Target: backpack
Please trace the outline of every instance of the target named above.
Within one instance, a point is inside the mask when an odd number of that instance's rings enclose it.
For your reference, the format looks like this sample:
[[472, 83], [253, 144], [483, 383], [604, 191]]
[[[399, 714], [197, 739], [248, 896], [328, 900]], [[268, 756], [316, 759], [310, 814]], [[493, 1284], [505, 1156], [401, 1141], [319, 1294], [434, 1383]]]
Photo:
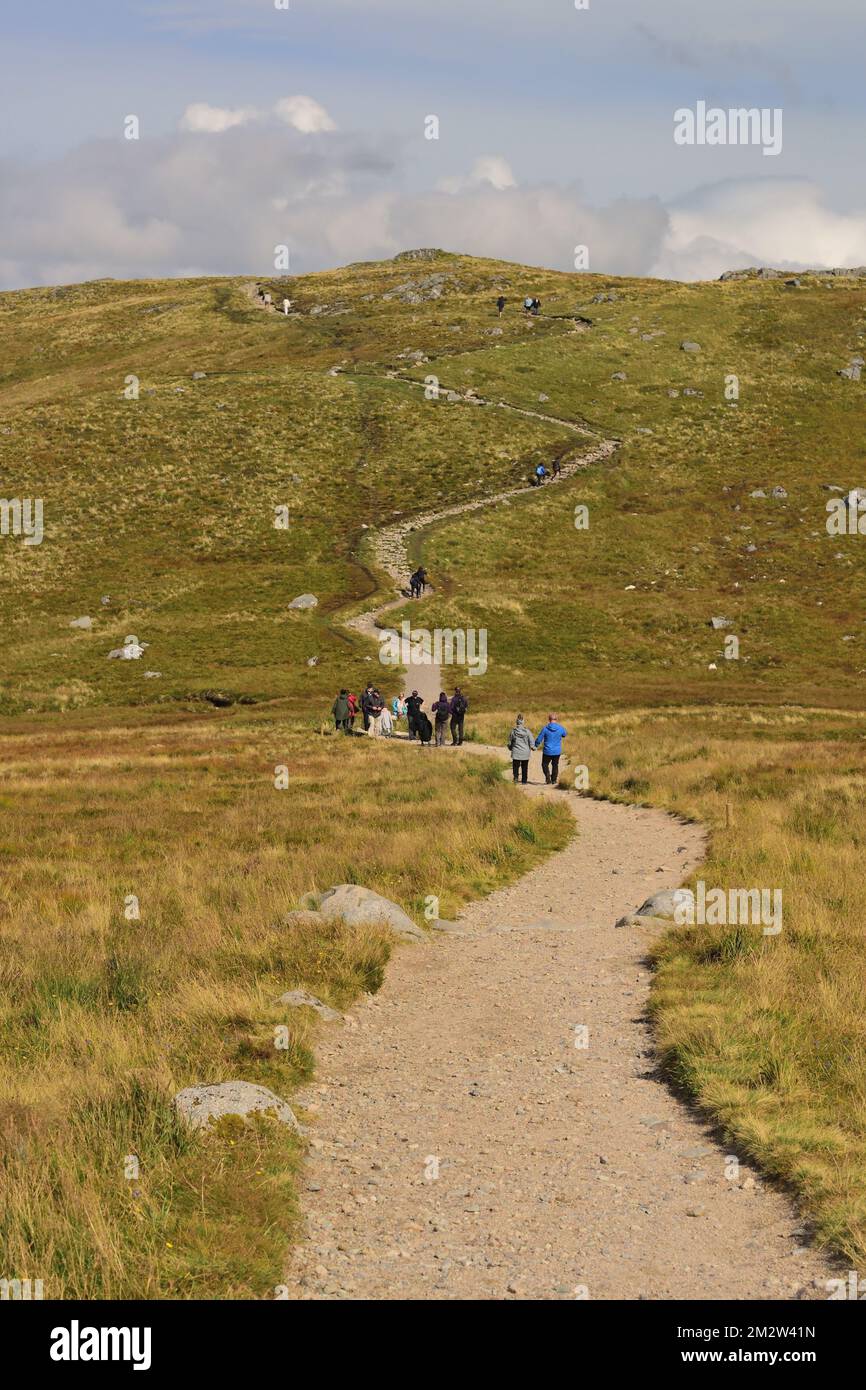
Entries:
[[423, 743], [428, 743], [433, 735], [433, 728], [429, 718], [422, 710], [418, 716], [417, 723], [421, 738]]
[[451, 703], [451, 709], [452, 715], [460, 716], [465, 715], [468, 708], [468, 702], [463, 694], [459, 694], [454, 697]]

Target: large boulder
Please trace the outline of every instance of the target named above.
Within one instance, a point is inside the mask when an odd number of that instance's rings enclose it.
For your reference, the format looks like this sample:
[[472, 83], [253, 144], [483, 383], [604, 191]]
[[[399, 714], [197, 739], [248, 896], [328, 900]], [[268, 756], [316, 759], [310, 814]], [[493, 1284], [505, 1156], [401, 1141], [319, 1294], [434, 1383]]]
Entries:
[[296, 1117], [286, 1102], [264, 1087], [242, 1081], [229, 1081], [209, 1085], [197, 1084], [180, 1091], [174, 1098], [174, 1106], [178, 1117], [194, 1129], [201, 1129], [227, 1115], [245, 1116], [258, 1113], [268, 1115], [296, 1131], [301, 1130]]
[[303, 594], [294, 598], [288, 605], [289, 609], [302, 610], [311, 609], [318, 605], [318, 598], [312, 594]]
[[341, 919], [352, 926], [387, 924], [396, 935], [404, 939], [425, 940], [424, 933], [406, 913], [395, 903], [369, 889], [353, 884], [341, 884], [331, 888], [321, 897], [317, 909], [326, 920]]

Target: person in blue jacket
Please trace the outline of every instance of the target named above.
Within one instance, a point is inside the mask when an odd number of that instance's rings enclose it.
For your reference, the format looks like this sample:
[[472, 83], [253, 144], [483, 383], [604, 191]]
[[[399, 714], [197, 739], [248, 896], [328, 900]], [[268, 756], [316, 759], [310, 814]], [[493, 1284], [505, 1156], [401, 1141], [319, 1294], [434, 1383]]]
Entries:
[[559, 762], [562, 749], [562, 741], [567, 735], [567, 731], [556, 719], [555, 715], [549, 714], [547, 723], [541, 729], [535, 741], [535, 747], [542, 746], [542, 768], [546, 783], [553, 785], [557, 784], [559, 772]]

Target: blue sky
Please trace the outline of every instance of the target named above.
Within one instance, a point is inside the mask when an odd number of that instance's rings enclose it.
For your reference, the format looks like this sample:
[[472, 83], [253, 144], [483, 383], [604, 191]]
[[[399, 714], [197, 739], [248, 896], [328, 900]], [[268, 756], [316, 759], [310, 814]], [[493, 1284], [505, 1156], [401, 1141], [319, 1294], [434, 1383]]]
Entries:
[[[866, 17], [861, 0], [640, 0], [592, 0], [586, 12], [564, 0], [291, 0], [288, 12], [268, 0], [85, 0], [77, 5], [51, 0], [28, 6], [3, 0], [0, 212], [10, 236], [0, 251], [0, 284], [40, 283], [90, 272], [120, 275], [261, 270], [269, 242], [292, 237], [299, 270], [389, 252], [405, 234], [427, 243], [451, 228], [470, 242], [456, 249], [531, 258], [534, 204], [538, 228], [536, 261], [568, 267], [573, 243], [595, 237], [592, 268], [693, 276], [711, 273], [726, 255], [791, 263], [841, 255], [866, 260], [861, 169], [866, 117], [862, 62]], [[700, 101], [715, 105], [783, 108], [784, 142], [781, 156], [769, 160], [757, 146], [677, 147], [672, 140], [673, 111]], [[175, 175], [179, 165], [216, 214], [213, 188], [233, 186], [250, 208], [246, 221], [232, 212], [210, 247]], [[279, 100], [308, 96], [328, 114], [327, 129], [301, 131], [273, 115]], [[184, 129], [185, 111], [201, 103], [220, 111], [256, 112], [227, 131]], [[493, 188], [478, 169], [493, 158], [508, 169], [510, 182]], [[123, 141], [122, 120], [133, 112], [142, 124], [138, 149]], [[375, 190], [359, 174], [371, 153], [382, 166]], [[440, 118], [440, 140], [425, 141], [422, 120], [431, 112]], [[768, 217], [755, 216], [754, 183], [766, 194]], [[732, 241], [739, 206], [753, 218]], [[658, 230], [657, 207], [667, 212], [667, 232]], [[354, 219], [358, 254], [344, 228]], [[684, 220], [694, 235], [683, 246]]]

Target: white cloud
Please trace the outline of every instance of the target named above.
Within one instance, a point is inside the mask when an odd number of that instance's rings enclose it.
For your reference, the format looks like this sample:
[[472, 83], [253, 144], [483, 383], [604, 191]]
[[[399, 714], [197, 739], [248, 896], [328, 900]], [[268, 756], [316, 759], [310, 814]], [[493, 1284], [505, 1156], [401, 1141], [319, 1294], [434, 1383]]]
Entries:
[[0, 282], [8, 287], [112, 276], [123, 278], [174, 276], [193, 266], [202, 274], [263, 274], [272, 266], [274, 245], [289, 244], [293, 269], [300, 273], [353, 261], [385, 257], [412, 246], [427, 245], [565, 270], [573, 270], [575, 246], [588, 246], [591, 271], [690, 279], [713, 277], [730, 268], [762, 263], [792, 266], [866, 263], [866, 213], [833, 211], [812, 182], [774, 177], [727, 181], [699, 189], [667, 205], [649, 196], [593, 206], [577, 186], [549, 182], [519, 187], [506, 161], [497, 155], [478, 158], [468, 173], [430, 191], [407, 192], [407, 166], [393, 143], [334, 132], [325, 140], [309, 140], [308, 108], [293, 108], [302, 125], [278, 124], [273, 114], [224, 125], [199, 126], [157, 140], [90, 142], [54, 164], [7, 162], [0, 170], [0, 222], [5, 227]]
[[787, 268], [825, 267], [866, 264], [866, 213], [837, 213], [824, 205], [819, 187], [806, 179], [758, 179], [728, 180], [696, 191], [669, 204], [670, 228], [663, 251], [653, 269], [654, 274], [684, 278], [708, 278], [730, 268], [765, 265]]
[[502, 190], [516, 186], [516, 180], [508, 163], [502, 156], [485, 156], [477, 158], [468, 177], [454, 177], [441, 180], [438, 186], [440, 191], [448, 193], [457, 193], [465, 189], [488, 185], [498, 190]]
[[181, 128], [187, 131], [203, 133], [220, 133], [238, 126], [246, 124], [257, 117], [258, 113], [254, 108], [240, 108], [232, 109], [216, 107], [203, 102], [190, 104], [185, 110], [181, 119]]
[[336, 130], [336, 125], [324, 107], [313, 98], [303, 95], [295, 95], [280, 99], [274, 106], [274, 111], [278, 118], [298, 131], [305, 133], [316, 133]]

